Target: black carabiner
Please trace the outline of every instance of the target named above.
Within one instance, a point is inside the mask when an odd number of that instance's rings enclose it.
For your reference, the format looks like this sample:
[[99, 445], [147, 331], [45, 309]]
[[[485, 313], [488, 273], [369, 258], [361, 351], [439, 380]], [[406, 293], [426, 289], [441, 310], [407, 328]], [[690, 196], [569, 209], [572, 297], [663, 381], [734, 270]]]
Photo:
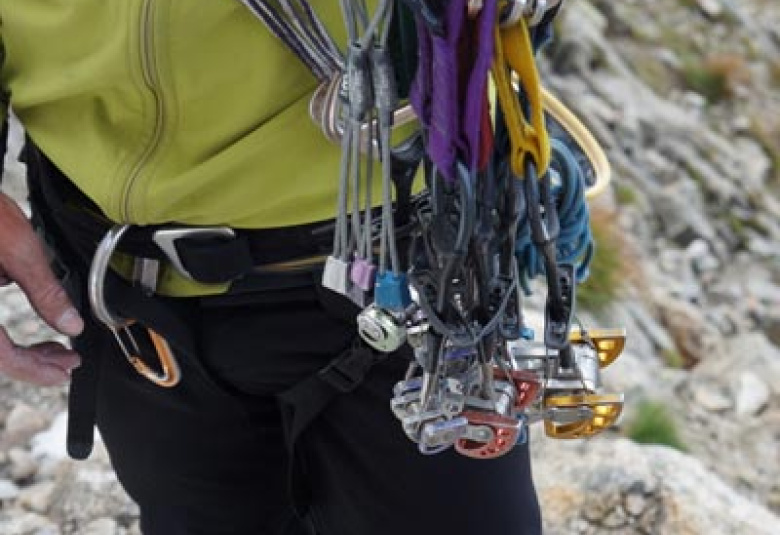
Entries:
[[[560, 232], [560, 226], [556, 207], [552, 196], [549, 172], [539, 180], [533, 160], [529, 157], [525, 161], [525, 173], [524, 182], [529, 223], [531, 228], [532, 240], [543, 255], [548, 289], [548, 295], [545, 310], [545, 346], [554, 349], [563, 350], [570, 344], [568, 339], [575, 303], [576, 284], [573, 264], [557, 264], [556, 241]], [[562, 351], [565, 361], [569, 360], [569, 351]]]

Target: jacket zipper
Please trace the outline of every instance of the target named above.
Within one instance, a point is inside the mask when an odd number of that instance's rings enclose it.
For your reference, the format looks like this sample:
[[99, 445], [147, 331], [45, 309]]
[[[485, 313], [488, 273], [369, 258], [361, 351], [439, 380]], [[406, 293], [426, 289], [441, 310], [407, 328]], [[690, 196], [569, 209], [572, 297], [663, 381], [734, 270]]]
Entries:
[[122, 219], [126, 222], [132, 222], [132, 213], [131, 206], [133, 190], [141, 174], [159, 146], [165, 126], [165, 116], [164, 103], [155, 54], [155, 33], [154, 29], [155, 7], [155, 0], [143, 0], [140, 29], [140, 57], [144, 83], [152, 96], [154, 108], [154, 125], [151, 139], [130, 172], [124, 187], [120, 203], [120, 212]]

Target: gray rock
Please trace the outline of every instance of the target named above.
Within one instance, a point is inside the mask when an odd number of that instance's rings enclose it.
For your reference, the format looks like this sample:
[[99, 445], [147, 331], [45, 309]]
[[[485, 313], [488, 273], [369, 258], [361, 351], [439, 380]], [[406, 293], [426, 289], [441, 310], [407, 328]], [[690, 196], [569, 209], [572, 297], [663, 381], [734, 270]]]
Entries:
[[13, 482], [9, 480], [4, 479], [0, 479], [0, 502], [8, 501], [13, 500], [19, 495], [20, 490], [18, 486]]
[[719, 357], [707, 362], [703, 362], [700, 369], [695, 370], [695, 373], [709, 376], [722, 378], [727, 377], [736, 370], [752, 370], [760, 374], [761, 379], [769, 386], [774, 395], [780, 395], [780, 348], [772, 344], [764, 333], [754, 332], [736, 336], [726, 340], [723, 353]]
[[[633, 321], [635, 328], [627, 331], [628, 336], [627, 343], [627, 348], [634, 348], [642, 355], [647, 355], [655, 353], [657, 351], [670, 351], [675, 348], [674, 342], [667, 332], [650, 312], [643, 303], [637, 300], [632, 300], [620, 304], [620, 310], [623, 312], [622, 317]], [[645, 345], [635, 344], [634, 339], [637, 335], [645, 337], [649, 340], [649, 344]]]
[[747, 237], [747, 248], [751, 253], [760, 258], [772, 258], [778, 256], [778, 246], [776, 242], [749, 228], [745, 233]]
[[710, 241], [716, 240], [716, 233], [708, 218], [704, 214], [699, 191], [692, 182], [680, 182], [669, 188], [656, 191], [651, 197], [663, 226], [665, 235], [682, 247], [687, 247], [692, 242], [699, 239]]
[[717, 355], [722, 351], [722, 341], [716, 328], [706, 322], [700, 309], [688, 302], [665, 295], [660, 290], [654, 293], [654, 300], [659, 312], [659, 317], [675, 342], [675, 346], [689, 365], [704, 361]]
[[567, 36], [559, 41], [559, 47], [560, 52], [554, 59], [555, 70], [560, 73], [576, 71], [587, 69], [600, 49], [604, 47], [604, 32], [608, 24], [606, 17], [591, 5], [584, 3], [577, 3], [573, 8], [562, 14], [561, 23], [567, 29], [560, 34]]
[[740, 170], [740, 186], [750, 195], [760, 196], [764, 194], [767, 180], [771, 173], [773, 165], [771, 160], [763, 148], [757, 142], [750, 138], [744, 137], [738, 137], [733, 140], [734, 146], [733, 155], [737, 160], [737, 164]]
[[693, 269], [695, 274], [701, 277], [717, 270], [721, 267], [721, 262], [712, 251], [710, 245], [707, 241], [699, 239], [692, 242], [685, 251], [685, 253]]
[[49, 461], [58, 461], [67, 459], [66, 443], [67, 423], [67, 413], [63, 411], [54, 417], [50, 425], [32, 438], [31, 443], [32, 454], [37, 458]]
[[0, 515], [0, 532], [4, 535], [60, 535], [60, 531], [56, 525], [50, 520], [44, 516], [30, 512], [9, 512]]
[[38, 464], [33, 456], [27, 450], [20, 448], [13, 448], [8, 453], [10, 464], [10, 474], [13, 480], [18, 481], [26, 480], [35, 475], [38, 469]]
[[91, 521], [82, 527], [81, 535], [118, 535], [121, 533], [121, 529], [115, 520], [110, 518], [100, 518]]
[[[749, 501], [735, 492], [709, 471], [696, 459], [671, 449], [659, 446], [640, 446], [624, 439], [599, 439], [587, 441], [558, 441], [537, 437], [532, 448], [535, 480], [541, 500], [546, 533], [569, 534], [575, 532], [570, 528], [577, 522], [587, 522], [576, 532], [597, 534], [610, 533], [681, 533], [719, 535], [747, 534], [756, 535], [775, 535], [780, 532], [780, 519], [765, 508]], [[619, 527], [618, 531], [610, 531], [610, 526]]]
[[24, 403], [17, 403], [8, 415], [5, 426], [5, 441], [12, 445], [21, 445], [26, 443], [37, 433], [46, 428], [48, 424], [48, 420], [45, 414], [38, 410]]
[[642, 488], [638, 486], [634, 490], [627, 493], [624, 500], [624, 507], [627, 513], [635, 517], [640, 517], [645, 512], [648, 507], [648, 500]]
[[764, 318], [764, 331], [769, 340], [776, 346], [780, 346], [780, 314], [775, 313], [768, 316]]
[[702, 12], [708, 16], [713, 18], [721, 16], [723, 13], [723, 6], [719, 0], [697, 0], [697, 3]]
[[21, 506], [36, 513], [46, 514], [49, 510], [52, 504], [54, 495], [56, 488], [56, 483], [52, 481], [43, 481], [25, 488], [21, 491], [18, 497], [18, 501]]
[[733, 302], [718, 304], [710, 304], [707, 308], [705, 314], [706, 321], [717, 329], [722, 336], [727, 337], [736, 335], [739, 333], [751, 330], [751, 326], [741, 311], [737, 309]]
[[698, 382], [691, 385], [693, 400], [705, 409], [711, 412], [722, 412], [731, 409], [734, 405], [732, 400], [722, 389], [719, 385], [706, 382]]
[[91, 460], [80, 462], [70, 462], [64, 465], [57, 483], [57, 489], [51, 508], [50, 515], [55, 518], [65, 518], [83, 523], [99, 518], [133, 518], [138, 516], [137, 506], [130, 500], [119, 484], [110, 466]]
[[755, 373], [751, 371], [743, 371], [740, 375], [735, 390], [735, 411], [738, 416], [755, 416], [760, 412], [768, 405], [771, 393], [767, 383], [763, 380]]

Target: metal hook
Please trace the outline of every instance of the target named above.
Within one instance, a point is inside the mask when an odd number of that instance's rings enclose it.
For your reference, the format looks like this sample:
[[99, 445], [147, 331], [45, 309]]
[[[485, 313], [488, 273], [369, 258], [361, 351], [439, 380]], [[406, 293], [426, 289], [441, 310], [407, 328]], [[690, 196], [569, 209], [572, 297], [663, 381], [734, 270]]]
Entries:
[[130, 328], [136, 321], [120, 317], [110, 311], [105, 300], [104, 283], [111, 258], [124, 233], [129, 229], [130, 225], [125, 224], [112, 227], [98, 245], [88, 274], [88, 295], [91, 309], [95, 317], [112, 332], [124, 356], [137, 372], [156, 385], [167, 388], [177, 385], [181, 378], [181, 370], [169, 346], [162, 336], [151, 329], [146, 329], [155, 349], [161, 370], [157, 372], [147, 365], [141, 357], [140, 347]]

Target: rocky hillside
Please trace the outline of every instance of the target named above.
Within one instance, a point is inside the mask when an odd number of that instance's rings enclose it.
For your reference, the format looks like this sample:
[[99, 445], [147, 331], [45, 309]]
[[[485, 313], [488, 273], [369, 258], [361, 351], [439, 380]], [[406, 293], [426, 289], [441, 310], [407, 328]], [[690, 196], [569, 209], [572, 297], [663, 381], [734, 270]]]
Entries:
[[[621, 258], [625, 284], [613, 302], [583, 322], [592, 325], [625, 325], [630, 335], [626, 352], [604, 375], [607, 390], [624, 391], [628, 402], [623, 421], [614, 432], [586, 443], [563, 443], [537, 437], [536, 478], [547, 513], [547, 534], [595, 533], [780, 534], [780, 348], [780, 24], [780, 5], [771, 1], [665, 0], [654, 2], [569, 1], [560, 22], [558, 38], [545, 57], [545, 82], [585, 119], [607, 151], [615, 173], [611, 196], [593, 204], [617, 230], [619, 248], [606, 252]], [[624, 439], [649, 418], [647, 407], [664, 407], [678, 433], [675, 441], [686, 453], [659, 446], [638, 446]]]
[[[626, 326], [630, 337], [624, 355], [604, 373], [605, 390], [625, 392], [627, 401], [623, 419], [614, 430], [589, 441], [553, 441], [533, 428], [535, 477], [544, 509], [547, 535], [596, 534], [641, 534], [774, 535], [780, 533], [780, 67], [780, 5], [774, 0], [568, 0], [558, 23], [556, 42], [545, 50], [542, 62], [545, 84], [583, 118], [606, 149], [614, 170], [611, 190], [593, 203], [594, 219], [600, 228], [599, 261], [617, 292], [604, 291], [601, 275], [584, 286], [580, 319], [586, 326]], [[7, 535], [101, 534], [114, 535], [137, 533], [134, 508], [119, 489], [100, 448], [89, 462], [69, 462], [61, 452], [64, 394], [61, 389], [33, 389], [0, 381], [0, 533]], [[0, 292], [0, 319], [20, 340], [33, 341], [50, 335], [33, 317], [15, 288]], [[4, 187], [14, 188], [13, 176], [20, 170], [12, 164]], [[538, 305], [542, 291], [528, 305]], [[608, 298], [592, 300], [592, 293]]]

